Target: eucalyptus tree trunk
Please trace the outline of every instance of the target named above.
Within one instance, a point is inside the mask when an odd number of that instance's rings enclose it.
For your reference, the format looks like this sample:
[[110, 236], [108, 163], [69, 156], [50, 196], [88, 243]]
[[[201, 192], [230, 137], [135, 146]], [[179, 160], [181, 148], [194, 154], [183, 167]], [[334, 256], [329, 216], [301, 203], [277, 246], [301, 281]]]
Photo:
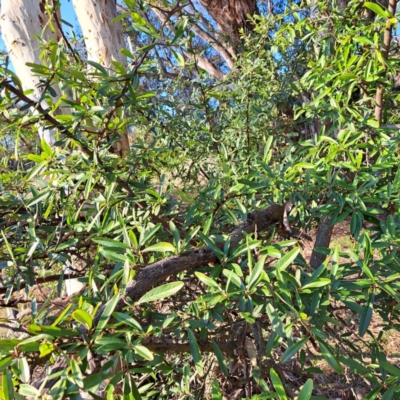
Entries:
[[[102, 64], [105, 68], [113, 69], [112, 61], [116, 61], [125, 66], [127, 65], [126, 57], [119, 51], [125, 47], [125, 41], [121, 23], [119, 21], [115, 22], [111, 22], [117, 15], [116, 0], [73, 0], [73, 5], [81, 27], [85, 42], [88, 60]], [[117, 144], [117, 152], [124, 158], [129, 150], [129, 142], [127, 133], [120, 133], [121, 139]]]
[[[39, 79], [32, 72], [27, 63], [42, 64], [40, 57], [40, 41], [35, 38], [34, 35], [41, 37], [47, 42], [53, 39], [57, 41], [60, 39], [58, 32], [52, 32], [49, 26], [49, 17], [45, 13], [44, 0], [2, 0], [1, 5], [0, 30], [10, 59], [24, 89], [33, 89], [34, 91], [29, 97], [35, 101], [40, 101], [44, 90], [39, 86]], [[39, 132], [40, 137], [45, 139], [48, 144], [52, 145], [54, 141], [55, 130], [41, 129], [40, 127]], [[45, 109], [49, 108], [45, 100], [41, 100], [41, 106]], [[59, 97], [61, 93], [57, 85], [52, 86]]]

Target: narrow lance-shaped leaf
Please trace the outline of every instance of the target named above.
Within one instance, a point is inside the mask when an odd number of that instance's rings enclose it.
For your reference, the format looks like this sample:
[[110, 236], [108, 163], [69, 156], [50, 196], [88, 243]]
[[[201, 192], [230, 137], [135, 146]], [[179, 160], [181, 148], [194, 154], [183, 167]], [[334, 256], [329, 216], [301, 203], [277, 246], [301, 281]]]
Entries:
[[211, 278], [200, 272], [195, 272], [196, 277], [202, 282], [206, 285], [217, 289], [220, 291], [222, 291], [220, 286]]
[[279, 316], [279, 315], [271, 303], [267, 304], [266, 311], [271, 322], [274, 330], [275, 331], [277, 332], [279, 336], [283, 338], [286, 337], [283, 327], [283, 324]]
[[306, 337], [293, 344], [286, 350], [282, 356], [281, 361], [283, 363], [284, 363], [290, 360], [304, 345], [309, 339], [309, 337]]
[[359, 325], [359, 329], [358, 330], [361, 337], [365, 334], [368, 329], [372, 316], [374, 301], [375, 296], [373, 292], [371, 292], [368, 301], [365, 305], [361, 314]]
[[137, 304], [145, 303], [146, 302], [150, 302], [168, 297], [174, 294], [180, 290], [184, 285], [184, 283], [180, 281], [177, 281], [160, 286], [151, 290], [139, 299], [136, 303]]
[[191, 352], [196, 369], [200, 376], [204, 376], [204, 371], [200, 349], [199, 347], [195, 336], [191, 329], [187, 329], [189, 342]]
[[279, 377], [275, 370], [272, 368], [271, 367], [270, 374], [271, 380], [274, 387], [277, 393], [279, 400], [287, 400], [287, 397], [282, 382]]
[[253, 288], [255, 288], [263, 270], [266, 258], [266, 256], [262, 256], [257, 262], [254, 267], [250, 276], [248, 286], [250, 292]]
[[175, 248], [171, 243], [165, 242], [162, 242], [155, 244], [141, 251], [144, 252], [175, 252]]
[[319, 338], [316, 338], [319, 344], [322, 353], [324, 357], [328, 363], [334, 370], [337, 374], [342, 374], [342, 368], [339, 362], [336, 358], [329, 346], [323, 341]]
[[298, 400], [308, 400], [311, 398], [313, 387], [313, 383], [312, 379], [308, 379], [304, 385], [299, 393], [298, 398]]
[[229, 376], [229, 372], [226, 361], [224, 357], [222, 352], [217, 344], [213, 338], [212, 340], [212, 345], [214, 352], [215, 356], [216, 355], [219, 366], [221, 369], [221, 370], [225, 376]]
[[106, 325], [108, 323], [109, 319], [113, 312], [119, 299], [119, 294], [115, 294], [107, 304], [101, 316], [96, 328], [95, 333], [93, 338], [94, 338], [101, 333], [103, 329]]
[[290, 252], [286, 254], [276, 263], [275, 262], [274, 268], [281, 271], [286, 269], [294, 260], [297, 256], [299, 254], [300, 250], [299, 248], [295, 248], [290, 251]]

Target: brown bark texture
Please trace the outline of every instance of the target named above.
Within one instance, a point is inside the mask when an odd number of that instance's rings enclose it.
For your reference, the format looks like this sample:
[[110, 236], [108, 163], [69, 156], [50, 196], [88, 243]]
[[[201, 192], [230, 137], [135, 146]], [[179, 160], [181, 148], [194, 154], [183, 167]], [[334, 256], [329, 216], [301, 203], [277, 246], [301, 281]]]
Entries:
[[323, 216], [320, 221], [317, 232], [313, 250], [310, 261], [310, 265], [313, 269], [317, 269], [326, 259], [326, 255], [316, 251], [316, 248], [329, 248], [332, 234], [333, 226], [331, 225], [332, 217], [330, 216]]
[[257, 13], [256, 0], [201, 0], [201, 3], [216, 22], [221, 33], [225, 34], [230, 37], [235, 41], [240, 41], [239, 29], [242, 28], [252, 30], [252, 26], [249, 20], [248, 15], [252, 16]]

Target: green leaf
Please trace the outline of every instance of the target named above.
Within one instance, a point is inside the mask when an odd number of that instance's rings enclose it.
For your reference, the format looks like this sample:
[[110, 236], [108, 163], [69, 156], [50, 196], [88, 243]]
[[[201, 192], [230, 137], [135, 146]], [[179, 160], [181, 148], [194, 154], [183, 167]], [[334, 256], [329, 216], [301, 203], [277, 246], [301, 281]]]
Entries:
[[45, 342], [45, 341], [41, 343], [39, 348], [40, 354], [40, 358], [45, 357], [50, 354], [55, 350], [55, 345], [54, 347], [53, 343]]
[[379, 364], [381, 367], [392, 375], [398, 377], [400, 377], [400, 369], [393, 365], [385, 361], [379, 361]]
[[175, 252], [175, 248], [171, 243], [165, 242], [162, 242], [155, 244], [141, 251], [144, 252]]
[[374, 301], [374, 297], [375, 297], [373, 292], [371, 292], [368, 301], [365, 305], [361, 314], [358, 332], [362, 338], [368, 329], [372, 317]]
[[392, 399], [395, 392], [398, 388], [399, 386], [397, 385], [395, 385], [391, 387], [386, 391], [385, 391], [381, 398], [381, 400], [390, 400]]
[[222, 372], [225, 376], [229, 376], [229, 372], [227, 364], [222, 352], [217, 344], [213, 338], [212, 340], [212, 345], [214, 352], [214, 353], [217, 358], [217, 360]]
[[130, 249], [130, 246], [120, 241], [110, 239], [106, 238], [98, 237], [100, 238], [94, 238], [92, 239], [94, 242], [99, 244], [105, 248], [113, 248]]
[[200, 272], [195, 272], [196, 277], [202, 282], [208, 286], [215, 288], [222, 292], [222, 290], [220, 286], [211, 278]]
[[370, 2], [366, 2], [365, 1], [364, 6], [372, 11], [376, 14], [379, 15], [384, 18], [390, 18], [391, 16], [391, 14], [387, 11], [382, 8], [379, 4]]
[[334, 355], [333, 352], [328, 345], [319, 338], [318, 337], [316, 338], [319, 344], [322, 353], [324, 357], [328, 363], [334, 370], [337, 374], [342, 374], [343, 372], [341, 366], [339, 362]]
[[143, 332], [143, 329], [139, 323], [132, 317], [126, 314], [118, 312], [115, 312], [111, 315], [118, 321], [128, 325], [140, 332]]
[[91, 329], [93, 321], [92, 318], [89, 313], [84, 310], [80, 309], [76, 309], [72, 314], [72, 318], [86, 326], [87, 328]]
[[300, 391], [298, 396], [298, 400], [307, 400], [311, 399], [312, 392], [313, 388], [313, 383], [312, 379], [308, 379]]
[[171, 53], [172, 52], [180, 67], [184, 67], [185, 65], [185, 60], [181, 53], [175, 51], [171, 49]]
[[184, 285], [184, 282], [178, 281], [177, 281], [160, 286], [151, 290], [139, 299], [136, 303], [137, 304], [141, 304], [147, 302], [151, 302], [157, 300], [163, 299], [172, 295], [179, 291]]
[[124, 262], [129, 259], [128, 258], [126, 255], [122, 254], [119, 252], [112, 251], [101, 248], [100, 251], [101, 254], [105, 257], [111, 260], [119, 262]]
[[279, 315], [271, 303], [268, 303], [266, 307], [266, 311], [271, 322], [274, 331], [276, 331], [280, 337], [285, 338], [286, 336], [285, 332], [284, 331], [283, 324], [279, 316]]
[[211, 400], [224, 400], [224, 398], [220, 389], [218, 382], [219, 381], [215, 378], [213, 382], [212, 389], [212, 395]]
[[204, 376], [204, 370], [200, 350], [195, 336], [191, 329], [187, 329], [190, 348], [193, 359], [196, 369], [200, 376]]
[[154, 359], [154, 355], [153, 354], [149, 349], [142, 345], [133, 345], [132, 347], [137, 354], [149, 361], [151, 361]]
[[0, 360], [0, 371], [8, 367], [11, 362], [13, 361], [13, 357], [11, 356], [6, 356]]
[[271, 380], [274, 387], [277, 393], [279, 400], [288, 400], [287, 396], [286, 396], [284, 388], [282, 383], [278, 375], [274, 369], [272, 368], [271, 367], [270, 374]]
[[30, 397], [39, 398], [40, 394], [39, 390], [32, 386], [28, 384], [21, 384], [19, 387], [19, 391], [18, 393], [23, 396]]
[[302, 286], [301, 290], [312, 288], [316, 288], [325, 286], [330, 284], [331, 283], [331, 279], [327, 278], [321, 278], [313, 282], [308, 283], [303, 286]]
[[1, 388], [3, 393], [2, 393], [4, 397], [4, 400], [13, 400], [14, 398], [13, 382], [11, 372], [7, 369], [2, 372], [1, 377]]
[[124, 393], [123, 400], [131, 399], [134, 400], [142, 400], [142, 398], [140, 394], [136, 384], [133, 376], [128, 374], [124, 376], [123, 395]]
[[108, 301], [100, 318], [95, 331], [93, 338], [95, 338], [100, 334], [101, 334], [104, 328], [107, 324], [118, 302], [119, 298], [119, 294], [116, 294]]
[[171, 40], [171, 45], [175, 44], [183, 35], [184, 32], [187, 24], [188, 23], [188, 19], [187, 17], [183, 17], [179, 24], [174, 37], [172, 41]]
[[131, 15], [132, 18], [135, 22], [136, 23], [143, 26], [146, 26], [147, 24], [146, 20], [139, 14], [135, 12], [132, 12]]
[[51, 192], [49, 191], [45, 191], [44, 193], [40, 193], [36, 196], [34, 196], [31, 200], [27, 202], [27, 206], [30, 207], [40, 202], [44, 202], [49, 196]]
[[370, 372], [366, 367], [362, 365], [358, 362], [351, 358], [341, 355], [339, 358], [340, 362], [344, 364], [345, 366], [349, 368], [354, 372], [363, 376], [364, 376]]
[[47, 156], [51, 157], [53, 152], [51, 147], [49, 145], [43, 137], [41, 141], [41, 146], [44, 152]]
[[72, 359], [71, 358], [70, 363], [71, 369], [73, 378], [76, 384], [81, 388], [83, 388], [84, 385], [83, 380], [83, 376], [80, 368], [79, 365], [76, 360]]
[[223, 259], [224, 258], [224, 254], [223, 251], [218, 248], [208, 236], [203, 233], [204, 232], [199, 231], [198, 233], [200, 237], [214, 253], [215, 254], [216, 254], [219, 259]]
[[228, 287], [228, 283], [231, 282], [236, 286], [239, 288], [244, 289], [244, 285], [242, 281], [238, 275], [234, 272], [230, 270], [226, 269], [223, 270], [223, 275], [224, 275], [228, 278], [227, 289]]
[[316, 167], [315, 165], [311, 163], [302, 162], [295, 165], [296, 168], [310, 169], [314, 169]]
[[306, 337], [294, 343], [289, 347], [287, 349], [282, 356], [281, 361], [283, 363], [285, 363], [291, 359], [304, 345], [309, 339], [309, 337]]
[[30, 369], [26, 357], [20, 357], [18, 360], [19, 377], [23, 383], [28, 383], [30, 379]]
[[101, 72], [101, 73], [104, 77], [108, 77], [108, 73], [106, 69], [103, 66], [96, 62], [89, 60], [87, 60], [87, 63], [96, 69]]
[[286, 269], [295, 259], [301, 250], [298, 248], [294, 248], [288, 253], [283, 256], [280, 260], [275, 263], [274, 268], [277, 270], [282, 271]]
[[257, 262], [254, 267], [250, 275], [248, 286], [249, 291], [252, 291], [256, 286], [263, 270], [264, 270], [264, 266], [266, 258], [266, 256], [262, 256]]

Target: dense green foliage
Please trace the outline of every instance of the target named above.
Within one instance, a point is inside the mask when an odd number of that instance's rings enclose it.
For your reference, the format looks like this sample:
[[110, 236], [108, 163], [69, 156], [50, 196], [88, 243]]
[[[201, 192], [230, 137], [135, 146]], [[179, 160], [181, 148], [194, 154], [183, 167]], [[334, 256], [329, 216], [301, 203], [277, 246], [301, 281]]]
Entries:
[[[49, 393], [54, 399], [79, 398], [80, 389], [94, 394], [105, 381], [103, 397], [128, 399], [221, 398], [233, 386], [243, 390], [243, 399], [330, 398], [326, 387], [315, 377], [329, 370], [338, 381], [345, 375], [349, 386], [363, 385], [365, 399], [398, 398], [400, 390], [400, 369], [395, 366], [385, 345], [392, 332], [399, 330], [400, 277], [399, 238], [400, 227], [399, 198], [400, 183], [399, 130], [385, 128], [385, 124], [398, 122], [398, 100], [391, 90], [394, 73], [399, 70], [399, 58], [383, 59], [381, 51], [384, 29], [396, 20], [377, 4], [365, 4], [378, 14], [374, 20], [363, 18], [364, 5], [354, 0], [345, 13], [331, 7], [316, 20], [310, 20], [299, 6], [293, 6], [281, 15], [256, 18], [256, 30], [242, 39], [244, 48], [233, 72], [223, 81], [213, 82], [193, 64], [184, 66], [198, 71], [197, 79], [161, 80], [154, 92], [144, 92], [140, 82], [153, 75], [155, 65], [148, 58], [149, 47], [139, 50], [128, 69], [115, 63], [116, 73], [111, 73], [96, 63], [72, 62], [65, 47], [56, 43], [43, 43], [43, 66], [33, 66], [47, 90], [43, 96], [52, 97], [51, 84], [56, 82], [73, 93], [56, 101], [49, 112], [35, 112], [21, 102], [19, 80], [3, 67], [1, 99], [3, 145], [6, 140], [15, 146], [11, 153], [3, 146], [4, 160], [1, 172], [0, 229], [0, 268], [5, 272], [2, 305], [15, 304], [15, 292], [23, 288], [33, 310], [20, 321], [26, 338], [3, 338], [0, 342], [1, 399], [39, 397], [45, 385], [33, 387], [33, 368], [64, 360], [63, 368], [53, 375], [58, 378]], [[313, 271], [301, 253], [302, 236], [289, 237], [272, 224], [269, 230], [245, 235], [238, 245], [230, 247], [229, 233], [255, 210], [290, 200], [294, 204], [289, 221], [297, 233], [315, 227], [322, 216], [329, 216], [331, 225], [350, 219], [351, 249], [320, 249], [328, 258]], [[202, 245], [210, 246], [220, 261], [170, 276], [134, 302], [124, 295], [127, 284], [147, 265]], [[62, 270], [66, 262], [85, 265], [80, 280], [87, 285], [82, 293], [57, 308], [51, 299], [61, 297], [66, 277]], [[46, 116], [54, 115], [60, 134], [54, 148], [46, 144], [26, 146], [40, 127], [56, 123]], [[135, 139], [129, 155], [124, 160], [112, 152], [112, 145], [126, 128]], [[374, 118], [374, 98], [378, 84], [385, 83], [386, 108], [382, 127]], [[50, 289], [46, 300], [39, 302], [29, 289], [37, 283]], [[174, 44], [190, 47], [190, 37], [182, 27]], [[146, 26], [135, 24], [156, 43], [163, 38]], [[8, 160], [19, 155], [18, 171], [7, 171]], [[379, 321], [381, 329], [371, 329], [371, 320]], [[293, 384], [288, 372], [300, 377]]]

